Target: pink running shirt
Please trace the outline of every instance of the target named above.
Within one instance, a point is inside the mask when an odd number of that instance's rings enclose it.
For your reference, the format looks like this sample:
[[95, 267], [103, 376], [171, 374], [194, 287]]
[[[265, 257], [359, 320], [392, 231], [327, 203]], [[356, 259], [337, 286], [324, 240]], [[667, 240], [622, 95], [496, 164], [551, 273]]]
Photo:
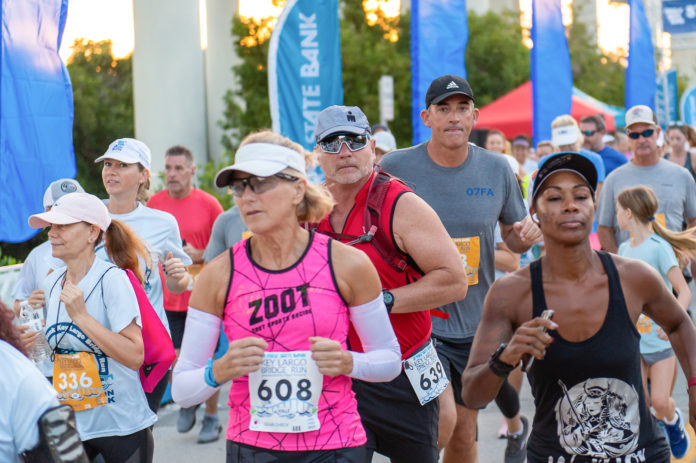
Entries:
[[[249, 239], [239, 242], [230, 249], [232, 274], [224, 311], [224, 330], [230, 341], [252, 336], [260, 337], [269, 343], [268, 352], [299, 351], [310, 351], [309, 336], [320, 336], [339, 341], [343, 349], [347, 349], [347, 337], [349, 322], [349, 311], [338, 290], [331, 266], [330, 240], [326, 235], [311, 233], [308, 246], [303, 255], [292, 267], [278, 271], [264, 269], [252, 262], [249, 253]], [[275, 433], [249, 430], [250, 409], [248, 375], [233, 381], [229, 396], [230, 416], [226, 437], [232, 441], [257, 447], [281, 451], [327, 450], [358, 446], [366, 443], [366, 435], [359, 416], [350, 378], [346, 376], [331, 377], [323, 376], [323, 387], [318, 406], [319, 430], [301, 433]], [[264, 303], [268, 298], [275, 299], [275, 303]]]

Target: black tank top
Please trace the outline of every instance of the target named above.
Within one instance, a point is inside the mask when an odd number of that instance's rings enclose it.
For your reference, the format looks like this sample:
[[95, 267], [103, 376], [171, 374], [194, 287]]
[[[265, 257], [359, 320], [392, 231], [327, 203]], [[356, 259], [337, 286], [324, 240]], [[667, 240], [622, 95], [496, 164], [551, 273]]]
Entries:
[[[545, 358], [534, 362], [528, 374], [536, 409], [533, 426], [528, 445], [528, 463], [564, 463], [599, 462], [603, 463], [646, 462], [669, 463], [670, 450], [647, 407], [642, 386], [639, 346], [640, 336], [629, 316], [616, 267], [607, 253], [597, 252], [609, 279], [609, 303], [604, 322], [598, 332], [583, 342], [568, 342], [555, 331], [549, 331], [554, 340], [547, 350]], [[533, 299], [533, 316], [538, 317], [547, 308], [543, 287], [541, 259], [530, 264]]]

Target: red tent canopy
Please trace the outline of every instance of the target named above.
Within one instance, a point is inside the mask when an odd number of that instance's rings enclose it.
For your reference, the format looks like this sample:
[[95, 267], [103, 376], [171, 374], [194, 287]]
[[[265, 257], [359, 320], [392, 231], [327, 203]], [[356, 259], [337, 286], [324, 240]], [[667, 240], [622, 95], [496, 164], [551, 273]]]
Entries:
[[[529, 81], [482, 108], [475, 129], [497, 129], [503, 132], [507, 138], [511, 139], [520, 133], [532, 137], [532, 85]], [[572, 99], [571, 115], [578, 121], [583, 117], [590, 115], [603, 114], [608, 131], [614, 131], [616, 127], [613, 115], [574, 95]]]

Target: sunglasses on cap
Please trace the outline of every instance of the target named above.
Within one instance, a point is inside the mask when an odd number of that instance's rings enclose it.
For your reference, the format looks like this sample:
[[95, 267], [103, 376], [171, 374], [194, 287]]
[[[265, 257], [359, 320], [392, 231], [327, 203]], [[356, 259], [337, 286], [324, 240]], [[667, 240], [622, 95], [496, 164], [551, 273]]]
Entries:
[[581, 131], [581, 132], [584, 136], [589, 137], [593, 135], [597, 132], [596, 128], [595, 130], [589, 130]]
[[357, 151], [366, 147], [369, 140], [369, 135], [366, 133], [359, 135], [348, 134], [340, 135], [330, 136], [318, 142], [319, 147], [326, 153], [335, 154], [339, 153], [342, 145], [344, 142], [346, 144], [350, 151]]
[[641, 135], [645, 138], [648, 138], [652, 136], [655, 131], [654, 129], [646, 129], [646, 130], [639, 132], [633, 132], [627, 133], [627, 136], [632, 139], [635, 140], [639, 139]]
[[283, 180], [291, 182], [299, 180], [299, 178], [297, 177], [281, 173], [277, 173], [277, 174], [267, 177], [252, 176], [243, 178], [233, 178], [230, 182], [228, 186], [234, 196], [239, 197], [243, 195], [247, 185], [254, 194], [261, 194], [267, 192], [274, 188]]

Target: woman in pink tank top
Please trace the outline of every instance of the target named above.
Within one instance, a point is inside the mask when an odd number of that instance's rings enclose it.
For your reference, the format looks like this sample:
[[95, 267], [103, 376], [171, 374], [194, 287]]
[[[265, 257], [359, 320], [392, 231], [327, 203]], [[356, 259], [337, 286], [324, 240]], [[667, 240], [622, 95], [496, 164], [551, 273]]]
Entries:
[[[305, 171], [310, 155], [299, 145], [271, 131], [248, 135], [235, 155], [235, 164], [220, 171], [216, 178], [217, 187], [230, 187], [242, 217], [252, 235], [209, 263], [199, 275], [192, 294], [180, 356], [174, 373], [173, 396], [180, 405], [194, 404], [215, 392], [224, 382], [232, 380], [229, 397], [230, 415], [227, 430], [227, 461], [328, 461], [365, 462], [365, 436], [351, 387], [351, 377], [372, 381], [388, 381], [400, 374], [400, 351], [383, 302], [378, 274], [367, 257], [360, 251], [304, 229], [300, 223], [320, 221], [333, 208], [333, 201], [326, 191], [307, 182]], [[230, 341], [229, 351], [218, 360], [211, 359], [221, 323]], [[347, 350], [348, 323], [353, 323], [367, 352], [357, 353]]]

